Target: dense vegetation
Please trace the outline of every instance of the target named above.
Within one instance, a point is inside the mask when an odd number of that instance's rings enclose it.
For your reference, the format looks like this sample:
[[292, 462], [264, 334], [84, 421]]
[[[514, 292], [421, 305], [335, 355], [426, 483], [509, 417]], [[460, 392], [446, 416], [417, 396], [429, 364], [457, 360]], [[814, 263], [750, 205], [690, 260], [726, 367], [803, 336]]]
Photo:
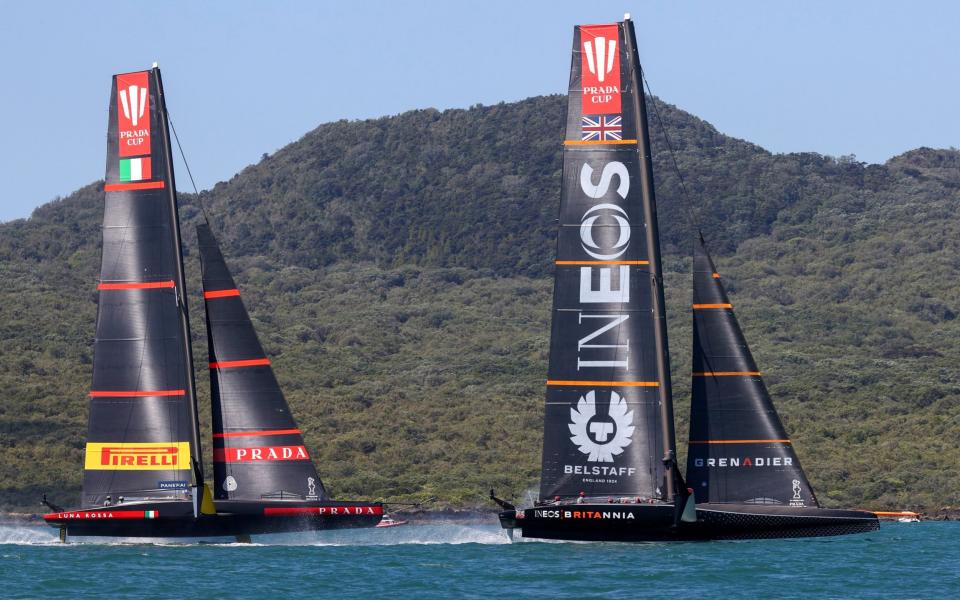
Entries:
[[[487, 488], [520, 498], [537, 483], [560, 163], [563, 98], [542, 96], [514, 104], [445, 111], [423, 110], [377, 120], [329, 123], [201, 195], [265, 344], [330, 490], [343, 497], [414, 499], [436, 496], [443, 505], [482, 506]], [[753, 350], [821, 501], [831, 505], [926, 507], [960, 503], [960, 372], [960, 290], [955, 282], [960, 265], [960, 151], [918, 149], [876, 166], [813, 154], [773, 155], [751, 144], [723, 136], [708, 124], [670, 106], [658, 104], [690, 197], [684, 196], [660, 129], [654, 128], [655, 161], [666, 264], [679, 439], [684, 442], [690, 353], [689, 294], [690, 213], [702, 223]], [[94, 184], [37, 209], [30, 219], [0, 224], [0, 370], [0, 504], [7, 508], [33, 508], [43, 490], [65, 505], [77, 498], [81, 473], [98, 273], [102, 194]], [[182, 206], [190, 282], [199, 282], [192, 225], [201, 217], [198, 198], [184, 196]], [[193, 290], [194, 339], [200, 365], [206, 352], [197, 287]]]

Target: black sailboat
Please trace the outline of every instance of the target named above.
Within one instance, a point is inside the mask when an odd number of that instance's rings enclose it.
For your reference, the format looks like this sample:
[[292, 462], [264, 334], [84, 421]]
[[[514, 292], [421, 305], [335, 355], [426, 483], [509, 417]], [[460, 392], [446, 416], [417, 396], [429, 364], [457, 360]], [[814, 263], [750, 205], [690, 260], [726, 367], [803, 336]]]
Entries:
[[[307, 529], [376, 526], [383, 513], [381, 503], [331, 501], [326, 494], [237, 294], [223, 259], [209, 230], [200, 230], [211, 354], [215, 424], [214, 471], [221, 486], [215, 501], [203, 479], [202, 454], [176, 192], [167, 117], [160, 71], [154, 69], [114, 76], [110, 104], [102, 255], [93, 375], [81, 507], [67, 511], [43, 500], [54, 512], [43, 516], [47, 523], [60, 529], [61, 535], [159, 537], [234, 536]], [[212, 306], [210, 297], [223, 299]]]
[[[621, 23], [575, 27], [566, 127], [540, 494], [535, 506], [521, 510], [498, 498], [501, 526], [531, 538], [626, 541], [827, 535], [875, 529], [878, 523], [872, 513], [820, 509], [765, 392], [759, 402], [756, 370], [731, 311], [695, 310], [695, 386], [689, 474], [693, 488], [688, 488], [677, 464], [662, 276], [647, 115], [633, 25], [628, 16]], [[770, 450], [758, 458], [765, 467], [746, 474], [719, 472], [720, 449], [741, 448], [717, 440], [740, 440], [754, 449]], [[699, 288], [695, 306], [729, 306], [711, 267], [706, 287]], [[804, 506], [790, 502], [799, 484]], [[697, 270], [710, 261], [701, 247]], [[753, 445], [752, 439], [775, 440]], [[789, 477], [786, 493], [779, 486]]]

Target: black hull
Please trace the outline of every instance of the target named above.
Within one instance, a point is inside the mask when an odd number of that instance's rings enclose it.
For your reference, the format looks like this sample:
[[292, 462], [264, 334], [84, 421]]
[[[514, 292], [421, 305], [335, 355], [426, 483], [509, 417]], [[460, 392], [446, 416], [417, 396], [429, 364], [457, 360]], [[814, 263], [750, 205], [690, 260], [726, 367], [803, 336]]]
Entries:
[[682, 522], [675, 527], [675, 507], [667, 504], [561, 504], [499, 513], [502, 528], [518, 531], [523, 538], [581, 541], [608, 541], [625, 542], [759, 539], [831, 536], [870, 532], [879, 529], [879, 522], [875, 515], [865, 511], [769, 506], [703, 504], [696, 507], [696, 522]]
[[223, 537], [244, 538], [255, 535], [304, 531], [375, 527], [382, 520], [383, 512], [382, 503], [350, 502], [265, 502], [217, 501], [216, 505], [217, 513], [194, 518], [192, 504], [187, 502], [150, 502], [48, 514], [44, 518], [48, 525], [66, 530], [66, 536], [90, 536], [156, 538], [200, 538]]

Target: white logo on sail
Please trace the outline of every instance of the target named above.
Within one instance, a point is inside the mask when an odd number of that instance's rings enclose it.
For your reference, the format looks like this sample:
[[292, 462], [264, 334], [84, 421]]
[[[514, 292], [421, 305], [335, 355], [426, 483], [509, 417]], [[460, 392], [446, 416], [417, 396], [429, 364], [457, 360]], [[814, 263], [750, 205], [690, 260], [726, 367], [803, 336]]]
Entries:
[[119, 93], [121, 104], [125, 118], [131, 121], [133, 126], [137, 126], [140, 119], [144, 117], [147, 95], [147, 89], [139, 87], [135, 85], [131, 85], [125, 90], [120, 90]]
[[225, 491], [230, 492], [234, 491], [238, 488], [238, 484], [233, 476], [227, 476], [223, 482], [222, 486]]
[[591, 391], [580, 398], [576, 408], [571, 408], [571, 422], [568, 426], [572, 435], [570, 439], [582, 453], [587, 454], [589, 462], [613, 462], [613, 456], [618, 455], [631, 443], [634, 430], [633, 421], [633, 412], [628, 410], [627, 402], [617, 393], [612, 391], [606, 419], [596, 415], [596, 391]]
[[316, 490], [315, 479], [312, 477], [307, 477], [308, 493], [308, 497], [317, 497]]
[[[594, 206], [584, 213], [580, 227], [580, 236], [583, 249], [590, 256], [598, 260], [613, 260], [623, 255], [627, 248], [631, 235], [631, 227], [625, 210], [617, 205], [608, 203], [603, 203]], [[594, 238], [594, 228], [598, 219], [604, 216], [615, 219], [618, 229], [618, 239], [608, 248], [602, 248]], [[593, 214], [597, 211], [606, 211]]]
[[794, 479], [792, 482], [793, 500], [801, 500], [801, 486], [799, 480]]
[[612, 71], [616, 49], [617, 40], [608, 40], [604, 37], [596, 37], [594, 42], [588, 41], [583, 43], [584, 51], [586, 55], [589, 71], [597, 76], [598, 82], [603, 83], [606, 75]]

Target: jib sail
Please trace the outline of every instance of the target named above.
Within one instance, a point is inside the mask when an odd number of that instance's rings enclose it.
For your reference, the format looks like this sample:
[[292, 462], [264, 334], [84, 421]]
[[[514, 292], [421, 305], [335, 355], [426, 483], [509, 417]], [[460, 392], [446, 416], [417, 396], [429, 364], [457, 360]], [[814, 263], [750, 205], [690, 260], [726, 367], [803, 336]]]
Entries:
[[670, 499], [672, 480], [665, 475], [663, 458], [673, 451], [673, 427], [662, 291], [659, 280], [660, 262], [644, 100], [631, 22], [575, 27], [568, 104], [562, 183], [540, 496], [543, 500], [556, 497], [621, 495]]
[[772, 402], [714, 265], [700, 236], [695, 244], [693, 276], [693, 361], [691, 418], [687, 476], [688, 484], [694, 489], [697, 502], [726, 503], [755, 503], [800, 506], [819, 506]]
[[116, 75], [113, 79], [109, 115], [102, 258], [88, 431], [85, 458], [82, 505], [89, 507], [111, 502], [144, 498], [184, 498], [188, 487], [198, 484], [200, 451], [189, 330], [180, 247], [178, 215], [160, 71], [154, 70]]
[[215, 496], [219, 499], [326, 499], [327, 495], [267, 358], [209, 225], [200, 225], [197, 229], [202, 268], [209, 348], [213, 425]]

